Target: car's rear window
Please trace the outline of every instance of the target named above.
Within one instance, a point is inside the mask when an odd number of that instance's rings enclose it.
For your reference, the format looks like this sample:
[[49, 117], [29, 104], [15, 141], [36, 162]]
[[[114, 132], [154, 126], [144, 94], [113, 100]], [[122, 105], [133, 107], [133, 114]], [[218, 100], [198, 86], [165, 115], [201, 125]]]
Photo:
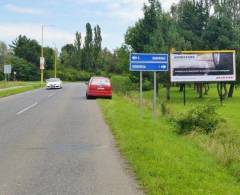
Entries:
[[51, 78], [46, 81], [48, 82], [59, 82], [61, 80], [57, 78]]
[[94, 78], [93, 80], [92, 78], [91, 84], [96, 85], [106, 85], [104, 86], [108, 85], [109, 87], [110, 83], [110, 80], [105, 78]]

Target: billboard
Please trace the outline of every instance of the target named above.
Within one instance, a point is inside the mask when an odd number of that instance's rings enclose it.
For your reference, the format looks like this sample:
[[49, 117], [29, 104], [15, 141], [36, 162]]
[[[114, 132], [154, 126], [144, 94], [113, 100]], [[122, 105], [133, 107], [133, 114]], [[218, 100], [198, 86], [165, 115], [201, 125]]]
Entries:
[[216, 81], [214, 82], [221, 81], [236, 81], [236, 66], [235, 51], [197, 51], [195, 52], [190, 52], [172, 53], [170, 57], [171, 65], [171, 82], [207, 82]]

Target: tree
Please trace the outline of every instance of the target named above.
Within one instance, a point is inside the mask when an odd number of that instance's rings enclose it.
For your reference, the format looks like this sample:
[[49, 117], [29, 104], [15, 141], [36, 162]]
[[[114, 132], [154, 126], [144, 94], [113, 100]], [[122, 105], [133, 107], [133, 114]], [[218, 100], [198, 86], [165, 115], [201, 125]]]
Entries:
[[54, 49], [53, 49], [49, 47], [44, 47], [44, 51], [45, 63], [45, 69], [46, 69], [48, 70], [53, 69], [53, 67], [55, 59], [55, 53]]
[[204, 42], [202, 38], [203, 31], [206, 27], [210, 12], [210, 6], [208, 2], [209, 1], [197, 0], [181, 0], [178, 5], [172, 7], [172, 14], [174, 18], [178, 25], [180, 34], [183, 36], [185, 40], [190, 42], [193, 50], [199, 50], [203, 49], [204, 45]]
[[17, 80], [30, 81], [34, 81], [39, 80], [40, 76], [38, 67], [37, 67], [33, 64], [27, 61], [26, 60], [13, 55], [10, 55], [6, 58], [6, 62], [12, 65], [13, 72], [14, 71], [16, 71], [16, 78]]
[[116, 56], [113, 54], [106, 48], [104, 48], [101, 52], [100, 56], [101, 54], [100, 60], [101, 58], [101, 64], [103, 64], [103, 69], [107, 72], [112, 72], [112, 73], [116, 72]]
[[84, 45], [83, 50], [83, 65], [84, 69], [89, 70], [89, 71], [92, 70], [93, 66], [93, 39], [92, 28], [90, 23], [87, 23], [86, 26], [86, 33]]
[[65, 67], [74, 67], [75, 61], [74, 63], [75, 55], [75, 48], [73, 44], [66, 44], [66, 45], [62, 47], [60, 57], [60, 61], [64, 68]]
[[76, 32], [75, 36], [75, 40], [74, 44], [75, 48], [75, 56], [76, 60], [75, 58], [76, 62], [75, 67], [79, 69], [80, 67], [83, 71], [82, 62], [81, 64], [82, 60], [82, 48], [81, 50], [82, 42], [81, 34], [80, 32]]
[[233, 49], [234, 43], [234, 30], [230, 19], [226, 17], [220, 18], [214, 17], [216, 16], [211, 16], [204, 32], [203, 37], [204, 38], [207, 49]]
[[93, 69], [96, 70], [100, 68], [99, 60], [99, 56], [102, 49], [101, 43], [102, 45], [101, 29], [98, 24], [94, 29], [94, 35], [93, 50], [93, 54], [94, 60], [93, 58], [94, 62], [93, 65]]
[[117, 73], [124, 73], [128, 72], [129, 68], [129, 59], [130, 51], [127, 45], [123, 44], [125, 45], [123, 45], [119, 48], [118, 48], [114, 51], [114, 55], [116, 60], [116, 67], [114, 71]]
[[134, 26], [129, 28], [126, 33], [125, 36], [125, 40], [126, 44], [130, 45], [135, 52], [143, 52], [145, 51], [147, 46], [149, 45], [151, 36], [157, 26], [157, 19], [159, 15], [160, 15], [162, 11], [160, 2], [157, 0], [149, 0], [149, 5], [144, 4], [144, 8], [143, 9], [144, 13], [144, 17], [137, 22]]
[[4, 65], [4, 61], [7, 54], [7, 47], [5, 43], [1, 41], [0, 42], [0, 66], [3, 65]]
[[13, 44], [9, 46], [12, 48], [14, 55], [19, 56], [17, 57], [22, 58], [26, 60], [31, 63], [32, 63], [37, 66], [39, 66], [39, 59], [40, 55], [41, 47], [36, 40], [32, 40], [28, 38], [25, 36], [19, 35], [17, 39], [11, 43]]

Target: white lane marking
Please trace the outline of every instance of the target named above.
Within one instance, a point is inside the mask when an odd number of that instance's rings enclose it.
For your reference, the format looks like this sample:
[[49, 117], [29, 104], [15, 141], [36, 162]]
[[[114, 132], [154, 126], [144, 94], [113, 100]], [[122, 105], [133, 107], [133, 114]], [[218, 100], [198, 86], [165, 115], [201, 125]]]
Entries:
[[25, 108], [17, 113], [15, 114], [18, 115], [19, 115], [25, 112], [34, 107], [38, 105], [38, 102], [35, 102], [35, 103]]
[[57, 92], [53, 93], [49, 95], [48, 94], [48, 98], [49, 98], [55, 95], [56, 93]]

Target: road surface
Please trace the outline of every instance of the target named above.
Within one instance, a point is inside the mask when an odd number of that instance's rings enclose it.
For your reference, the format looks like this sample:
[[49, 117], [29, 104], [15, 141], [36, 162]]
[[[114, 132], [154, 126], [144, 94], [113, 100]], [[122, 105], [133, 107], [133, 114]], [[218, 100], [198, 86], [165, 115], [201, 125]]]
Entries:
[[114, 146], [114, 142], [110, 132], [103, 119], [95, 100], [85, 100], [85, 85], [80, 83], [66, 84], [62, 90], [48, 90], [42, 89], [28, 92], [0, 99], [0, 195], [93, 195], [129, 195], [142, 194], [127, 170], [119, 154]]

